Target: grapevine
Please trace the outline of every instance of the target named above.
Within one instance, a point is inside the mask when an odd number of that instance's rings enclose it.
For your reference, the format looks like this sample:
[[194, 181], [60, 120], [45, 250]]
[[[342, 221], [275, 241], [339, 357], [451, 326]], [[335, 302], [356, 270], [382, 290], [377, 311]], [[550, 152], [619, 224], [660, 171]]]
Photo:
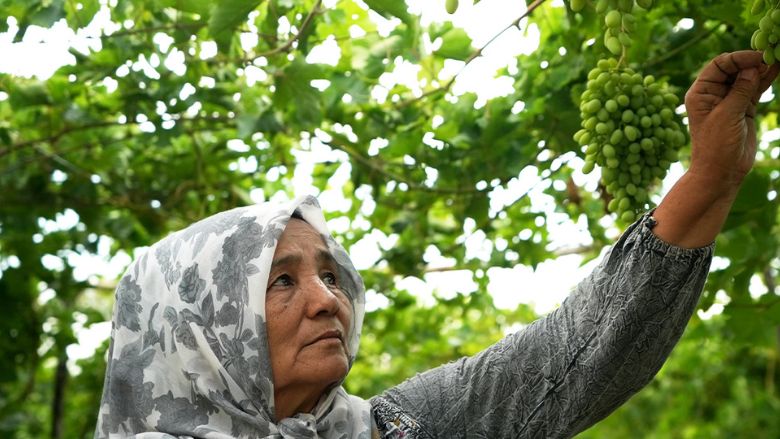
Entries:
[[[625, 64], [626, 49], [632, 45], [631, 36], [637, 19], [633, 15], [635, 5], [648, 10], [652, 5], [652, 0], [597, 0], [595, 4], [596, 12], [602, 16], [605, 23], [604, 46], [611, 54], [620, 58], [601, 59], [589, 73], [586, 87], [581, 96], [580, 103], [581, 129], [574, 135], [574, 139], [585, 151], [585, 163], [581, 172], [588, 174], [600, 166], [602, 183], [611, 198], [607, 205], [608, 210], [617, 214], [620, 221], [630, 223], [637, 219], [637, 212], [646, 209], [650, 191], [666, 173], [671, 163], [678, 159], [679, 149], [688, 141], [680, 119], [675, 110], [680, 101], [664, 82], [634, 70]], [[585, 0], [571, 0], [570, 6], [575, 13], [585, 7]]]

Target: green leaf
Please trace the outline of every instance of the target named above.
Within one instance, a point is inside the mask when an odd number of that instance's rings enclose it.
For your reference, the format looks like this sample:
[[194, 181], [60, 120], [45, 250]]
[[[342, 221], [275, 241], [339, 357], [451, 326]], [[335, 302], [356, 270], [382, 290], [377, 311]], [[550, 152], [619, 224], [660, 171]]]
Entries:
[[27, 16], [29, 25], [35, 25], [47, 28], [51, 27], [58, 20], [63, 17], [63, 0], [53, 1], [47, 7], [42, 7]]
[[732, 212], [741, 212], [758, 208], [762, 208], [766, 203], [767, 200], [766, 195], [768, 191], [770, 183], [768, 176], [758, 172], [751, 172], [745, 178], [741, 186], [737, 197], [732, 208]]
[[214, 6], [208, 25], [210, 35], [212, 36], [222, 52], [228, 52], [233, 34], [235, 30], [240, 24], [248, 19], [248, 14], [256, 8], [263, 0], [222, 0]]
[[432, 41], [442, 36], [446, 33], [455, 28], [451, 21], [447, 21], [442, 23], [435, 22], [430, 25], [428, 29], [429, 36]]
[[50, 98], [45, 86], [41, 83], [32, 83], [25, 85], [16, 85], [10, 92], [10, 103], [13, 108], [18, 109], [34, 106], [45, 105], [50, 102]]
[[436, 55], [445, 58], [449, 58], [459, 60], [467, 60], [473, 51], [472, 40], [464, 30], [460, 28], [453, 28], [442, 35], [442, 44], [440, 48], [433, 53]]
[[276, 90], [274, 94], [274, 104], [283, 107], [293, 106], [292, 114], [297, 122], [305, 126], [312, 125], [318, 125], [322, 117], [319, 91], [309, 85], [313, 79], [321, 78], [321, 73], [318, 66], [304, 62], [301, 58], [297, 58], [284, 68], [276, 79]]
[[257, 132], [260, 132], [269, 135], [280, 131], [283, 127], [273, 113], [269, 111], [258, 116], [255, 114], [244, 114], [238, 117], [237, 116], [238, 134], [239, 137], [248, 137]]
[[392, 139], [391, 139], [387, 148], [387, 153], [389, 157], [401, 157], [404, 155], [410, 155], [414, 156], [416, 151], [423, 145], [422, 141], [423, 133], [417, 130], [405, 131], [400, 132]]
[[408, 11], [408, 7], [405, 0], [365, 0], [365, 3], [372, 9], [388, 19], [393, 16], [398, 18], [403, 22], [409, 25], [412, 23], [412, 18]]
[[162, 4], [168, 7], [181, 11], [199, 14], [203, 18], [208, 17], [213, 4], [214, 3], [208, 0], [162, 0]]
[[66, 16], [66, 20], [70, 28], [75, 29], [86, 27], [92, 20], [100, 8], [100, 4], [98, 0], [67, 0], [64, 5]]

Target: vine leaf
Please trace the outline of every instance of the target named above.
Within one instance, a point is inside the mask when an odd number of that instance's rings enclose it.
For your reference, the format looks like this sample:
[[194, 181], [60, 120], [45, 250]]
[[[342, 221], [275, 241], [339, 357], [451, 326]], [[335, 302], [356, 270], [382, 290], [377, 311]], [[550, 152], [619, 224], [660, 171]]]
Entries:
[[247, 20], [248, 14], [256, 8], [263, 0], [222, 0], [214, 6], [208, 25], [209, 32], [217, 44], [220, 51], [225, 52], [229, 51], [234, 31], [243, 21]]

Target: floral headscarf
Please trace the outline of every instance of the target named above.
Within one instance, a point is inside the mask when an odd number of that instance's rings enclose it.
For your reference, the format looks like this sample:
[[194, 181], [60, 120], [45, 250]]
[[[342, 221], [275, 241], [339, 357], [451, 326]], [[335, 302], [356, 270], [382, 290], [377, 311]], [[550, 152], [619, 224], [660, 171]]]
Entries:
[[310, 414], [300, 414], [274, 423], [274, 391], [265, 322], [265, 295], [270, 268], [277, 242], [291, 216], [296, 213], [322, 235], [339, 266], [341, 285], [350, 297], [354, 309], [352, 326], [348, 339], [350, 367], [358, 350], [365, 303], [363, 283], [346, 253], [330, 236], [317, 200], [312, 197], [304, 197], [283, 205], [264, 204], [230, 210], [205, 219], [169, 236], [156, 244], [130, 266], [117, 287], [108, 364], [95, 438], [134, 436], [145, 438], [195, 437], [212, 438], [371, 438], [370, 403], [347, 394], [340, 385], [325, 393]]

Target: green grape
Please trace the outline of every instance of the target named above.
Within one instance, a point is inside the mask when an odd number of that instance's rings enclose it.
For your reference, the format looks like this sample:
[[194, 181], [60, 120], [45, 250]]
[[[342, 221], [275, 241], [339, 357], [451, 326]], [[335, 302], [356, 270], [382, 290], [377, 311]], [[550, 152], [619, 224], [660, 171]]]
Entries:
[[685, 143], [687, 138], [680, 117], [675, 110], [680, 99], [669, 90], [665, 82], [651, 76], [644, 76], [630, 68], [619, 66], [615, 59], [599, 60], [596, 67], [587, 74], [588, 81], [581, 97], [581, 129], [574, 134], [575, 141], [582, 146], [585, 156], [582, 172], [589, 173], [600, 166], [602, 182], [612, 200], [607, 205], [608, 211], [617, 213], [620, 220], [625, 222], [634, 221], [637, 212], [647, 209], [649, 200], [648, 194], [665, 174], [671, 163], [678, 160], [679, 150]]
[[594, 170], [595, 166], [595, 162], [591, 161], [585, 161], [585, 163], [582, 168], [582, 171], [584, 174], [588, 174]]
[[622, 23], [622, 16], [620, 12], [616, 10], [611, 10], [605, 17], [605, 23], [607, 27], [612, 28], [619, 28]]
[[648, 10], [653, 7], [652, 6], [653, 2], [652, 0], [636, 0], [636, 4], [641, 8], [647, 10]]
[[759, 29], [765, 32], [771, 32], [774, 26], [774, 23], [771, 17], [771, 12], [768, 12], [759, 22]]
[[571, 0], [570, 6], [573, 12], [579, 12], [584, 9], [585, 4], [585, 0]]
[[619, 129], [613, 131], [612, 135], [610, 137], [610, 142], [613, 144], [620, 144], [623, 139], [623, 132]]
[[633, 43], [628, 33], [624, 32], [620, 32], [618, 35], [618, 39], [621, 44], [626, 47], [630, 47]]
[[751, 14], [756, 15], [760, 14], [764, 9], [765, 7], [765, 0], [755, 0], [752, 6], [751, 10]]
[[763, 55], [763, 59], [765, 63], [765, 64], [770, 65], [775, 63], [776, 59], [774, 55], [774, 51], [772, 50], [764, 50]]
[[445, 5], [445, 7], [446, 11], [450, 14], [454, 14], [456, 11], [459, 5], [459, 0], [446, 0]]
[[[759, 22], [759, 28], [753, 34], [751, 38], [751, 47], [756, 50], [762, 51], [765, 64], [774, 64], [780, 57], [780, 5], [769, 8]], [[766, 5], [766, 1], [758, 0], [753, 5], [751, 12], [756, 15], [761, 13]]]
[[618, 38], [613, 36], [610, 36], [605, 39], [605, 45], [610, 52], [615, 55], [621, 55], [623, 48], [623, 46]]
[[634, 4], [634, 0], [618, 0], [618, 9], [621, 11], [626, 12], [630, 12], [633, 8]]
[[640, 133], [638, 129], [630, 125], [627, 125], [624, 129], [624, 133], [627, 139], [632, 142], [638, 138]]

